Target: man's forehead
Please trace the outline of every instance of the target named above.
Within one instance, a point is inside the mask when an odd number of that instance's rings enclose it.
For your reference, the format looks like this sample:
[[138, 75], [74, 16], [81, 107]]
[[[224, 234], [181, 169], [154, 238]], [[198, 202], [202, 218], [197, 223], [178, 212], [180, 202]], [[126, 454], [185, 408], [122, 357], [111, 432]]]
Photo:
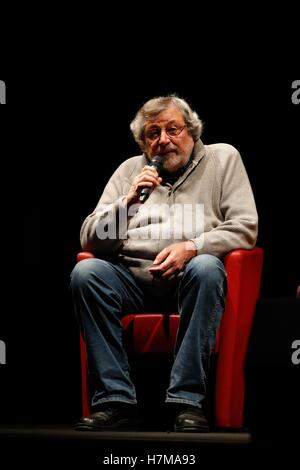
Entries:
[[145, 125], [150, 125], [162, 123], [182, 121], [183, 117], [182, 113], [177, 106], [171, 105], [164, 110], [155, 116], [146, 120]]

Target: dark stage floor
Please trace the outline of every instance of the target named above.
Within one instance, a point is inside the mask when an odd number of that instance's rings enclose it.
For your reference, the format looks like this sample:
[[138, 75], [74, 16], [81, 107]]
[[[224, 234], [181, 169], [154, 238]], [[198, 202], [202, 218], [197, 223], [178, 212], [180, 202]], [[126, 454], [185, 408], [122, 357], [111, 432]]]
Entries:
[[152, 443], [184, 443], [188, 442], [203, 445], [226, 446], [233, 446], [237, 445], [242, 446], [247, 445], [251, 445], [251, 435], [247, 432], [221, 432], [199, 433], [160, 432], [146, 431], [121, 431], [81, 432], [73, 430], [70, 426], [44, 426], [40, 425], [28, 426], [15, 426], [10, 426], [0, 427], [0, 439], [22, 439], [49, 440], [63, 440], [86, 441], [84, 440], [103, 442], [127, 442], [129, 446], [132, 442], [137, 443], [143, 443], [147, 442]]

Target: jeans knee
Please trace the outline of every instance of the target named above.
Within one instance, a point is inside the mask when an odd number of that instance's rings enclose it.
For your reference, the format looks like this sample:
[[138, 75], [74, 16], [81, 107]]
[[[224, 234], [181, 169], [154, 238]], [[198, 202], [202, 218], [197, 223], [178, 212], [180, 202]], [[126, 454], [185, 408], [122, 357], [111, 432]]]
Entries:
[[106, 261], [94, 258], [89, 258], [81, 261], [76, 264], [71, 274], [71, 289], [75, 289], [80, 288], [89, 284], [92, 279], [97, 275], [97, 278], [101, 271], [105, 270], [105, 265]]
[[186, 273], [193, 277], [193, 278], [197, 278], [199, 282], [205, 282], [218, 283], [223, 281], [226, 277], [224, 266], [222, 262], [218, 257], [208, 254], [204, 254], [202, 255], [198, 255], [191, 259], [186, 268]]

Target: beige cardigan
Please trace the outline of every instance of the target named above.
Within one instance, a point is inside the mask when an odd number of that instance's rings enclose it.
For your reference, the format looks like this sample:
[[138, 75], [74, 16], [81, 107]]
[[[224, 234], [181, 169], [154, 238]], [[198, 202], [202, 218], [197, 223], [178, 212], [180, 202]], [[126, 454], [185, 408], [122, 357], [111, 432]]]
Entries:
[[[147, 161], [144, 155], [133, 157], [123, 162], [111, 177], [93, 213], [86, 218], [81, 229], [81, 242], [83, 250], [90, 250], [102, 258], [116, 257], [128, 267], [139, 282], [149, 287], [158, 282], [147, 270], [157, 254], [166, 246], [174, 242], [192, 239], [197, 247], [198, 254], [207, 253], [221, 258], [230, 250], [238, 248], [250, 249], [255, 245], [257, 236], [258, 217], [252, 191], [246, 171], [239, 153], [235, 148], [227, 144], [204, 145], [199, 139], [195, 144], [192, 157], [192, 162], [184, 173], [173, 186], [163, 183], [154, 189], [147, 201], [142, 205], [131, 207], [128, 214], [124, 200], [133, 180], [141, 171]], [[172, 284], [167, 281], [160, 281], [165, 284]]]

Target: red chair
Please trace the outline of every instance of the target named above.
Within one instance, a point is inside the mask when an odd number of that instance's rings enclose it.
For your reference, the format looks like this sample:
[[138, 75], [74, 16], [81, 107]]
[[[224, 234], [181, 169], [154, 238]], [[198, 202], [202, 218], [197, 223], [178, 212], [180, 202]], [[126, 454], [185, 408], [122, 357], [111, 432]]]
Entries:
[[[225, 309], [220, 325], [215, 350], [217, 356], [214, 406], [215, 426], [225, 428], [241, 428], [243, 424], [245, 385], [245, 374], [244, 365], [255, 309], [259, 294], [263, 260], [263, 249], [256, 247], [250, 250], [239, 249], [231, 251], [226, 255], [224, 260], [228, 278], [228, 286]], [[160, 353], [164, 354], [172, 352], [175, 342], [179, 319], [178, 313], [171, 314], [166, 317], [163, 313], [147, 313], [129, 314], [122, 319], [122, 323], [125, 330], [130, 329], [132, 333], [133, 347], [134, 353]], [[80, 339], [82, 382], [82, 403], [84, 416], [90, 414], [89, 403], [85, 344], [81, 335]], [[95, 256], [89, 252], [80, 252], [77, 257], [77, 261]]]

